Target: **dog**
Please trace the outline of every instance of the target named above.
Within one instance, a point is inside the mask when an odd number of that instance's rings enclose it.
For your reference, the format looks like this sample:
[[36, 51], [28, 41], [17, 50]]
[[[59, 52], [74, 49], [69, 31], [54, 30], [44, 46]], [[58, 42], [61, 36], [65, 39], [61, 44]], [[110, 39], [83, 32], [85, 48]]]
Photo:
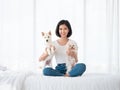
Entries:
[[51, 31], [47, 32], [41, 32], [44, 42], [46, 49], [45, 54], [47, 50], [47, 52], [49, 56], [42, 62], [44, 62], [44, 66], [41, 67], [50, 66], [52, 67], [51, 58], [54, 54], [55, 52], [55, 48], [52, 44], [52, 36]]
[[[75, 63], [75, 58], [70, 56], [69, 55], [66, 61], [66, 65], [67, 69], [66, 73], [68, 74], [72, 68], [73, 66], [76, 62]], [[71, 51], [77, 53], [77, 48], [75, 44], [71, 42], [70, 41], [67, 45], [67, 50], [70, 50], [68, 49], [73, 50]]]

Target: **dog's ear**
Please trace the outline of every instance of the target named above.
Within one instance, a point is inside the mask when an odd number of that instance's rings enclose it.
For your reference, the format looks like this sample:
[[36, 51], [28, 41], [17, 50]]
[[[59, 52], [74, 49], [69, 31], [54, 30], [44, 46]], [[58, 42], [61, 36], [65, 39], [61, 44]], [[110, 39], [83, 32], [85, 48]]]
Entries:
[[42, 36], [44, 36], [44, 32], [41, 32]]
[[51, 31], [49, 31], [49, 35], [51, 35]]

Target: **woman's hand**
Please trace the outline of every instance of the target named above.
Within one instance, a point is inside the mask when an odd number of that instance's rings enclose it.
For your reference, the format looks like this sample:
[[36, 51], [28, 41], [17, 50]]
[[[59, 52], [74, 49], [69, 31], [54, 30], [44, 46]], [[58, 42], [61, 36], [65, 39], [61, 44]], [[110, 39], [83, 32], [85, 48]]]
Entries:
[[74, 57], [75, 56], [75, 52], [73, 51], [74, 50], [69, 48], [66, 52], [68, 56]]
[[68, 56], [72, 56], [71, 57], [75, 58], [75, 62], [77, 63], [78, 61], [77, 54], [74, 50], [69, 48], [66, 52]]

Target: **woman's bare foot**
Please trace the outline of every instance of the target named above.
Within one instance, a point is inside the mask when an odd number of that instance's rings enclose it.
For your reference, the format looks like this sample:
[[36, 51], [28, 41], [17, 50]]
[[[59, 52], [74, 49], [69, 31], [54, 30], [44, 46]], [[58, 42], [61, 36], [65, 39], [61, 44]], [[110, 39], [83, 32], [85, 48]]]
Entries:
[[69, 77], [69, 73], [68, 75], [67, 73], [63, 76], [68, 77]]

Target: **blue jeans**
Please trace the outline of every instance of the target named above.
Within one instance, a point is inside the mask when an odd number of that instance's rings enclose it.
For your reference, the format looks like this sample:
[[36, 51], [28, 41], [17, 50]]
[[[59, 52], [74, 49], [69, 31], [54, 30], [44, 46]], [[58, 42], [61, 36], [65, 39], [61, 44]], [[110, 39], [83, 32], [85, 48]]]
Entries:
[[[58, 64], [55, 68], [55, 69], [49, 67], [45, 68], [44, 67], [43, 73], [44, 75], [49, 76], [64, 76], [65, 75], [67, 70], [66, 65], [67, 64]], [[84, 73], [86, 69], [86, 65], [83, 63], [79, 63], [75, 65], [69, 73], [69, 74], [71, 77], [80, 76]]]

